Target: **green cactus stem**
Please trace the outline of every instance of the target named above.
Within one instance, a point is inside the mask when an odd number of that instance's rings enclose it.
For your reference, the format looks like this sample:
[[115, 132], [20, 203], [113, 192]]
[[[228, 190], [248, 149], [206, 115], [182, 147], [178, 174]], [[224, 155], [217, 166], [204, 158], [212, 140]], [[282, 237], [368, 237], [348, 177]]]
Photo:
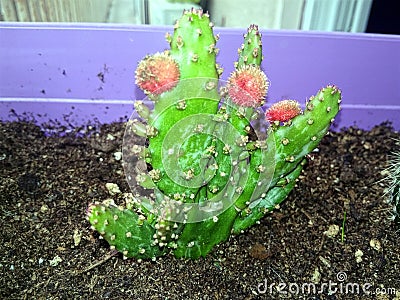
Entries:
[[97, 203], [92, 205], [88, 209], [88, 219], [94, 230], [97, 230], [100, 234], [110, 245], [112, 249], [116, 249], [122, 253], [125, 258], [134, 257], [141, 259], [153, 258], [162, 255], [163, 251], [154, 242], [155, 229], [151, 226], [144, 215], [139, 215], [130, 209], [120, 208], [111, 204], [103, 204]]
[[306, 155], [316, 148], [322, 138], [327, 132], [330, 126], [340, 109], [341, 97], [341, 92], [335, 85], [329, 85], [322, 89], [314, 96], [308, 99], [304, 113], [297, 115], [285, 125], [276, 127], [274, 134], [276, 145], [276, 170], [278, 177], [284, 175], [293, 170], [293, 165], [297, 165]]
[[242, 233], [246, 229], [254, 224], [262, 218], [266, 214], [273, 211], [289, 194], [294, 187], [295, 187], [296, 181], [300, 174], [306, 161], [307, 160], [303, 160], [293, 171], [281, 179], [280, 183], [277, 184], [269, 189], [268, 192], [265, 192], [260, 199], [247, 209], [242, 211], [239, 216], [235, 220], [232, 232], [236, 234]]
[[[189, 120], [190, 116], [215, 114], [218, 109], [218, 93], [217, 89], [218, 69], [216, 65], [216, 55], [218, 51], [216, 47], [216, 40], [213, 34], [211, 22], [208, 15], [200, 10], [185, 11], [181, 19], [177, 21], [174, 27], [174, 35], [168, 38], [171, 48], [169, 52], [170, 57], [179, 64], [180, 80], [172, 91], [160, 95], [155, 100], [155, 106], [150, 119], [150, 126], [157, 128], [157, 134], [149, 139], [149, 149], [152, 167], [160, 172], [160, 179], [157, 183], [157, 187], [167, 195], [182, 194], [189, 199], [191, 195], [196, 194], [198, 187], [195, 183], [193, 188], [189, 188], [185, 185], [176, 184], [167, 174], [163, 162], [163, 156], [168, 156], [163, 149], [163, 144], [168, 133], [170, 137], [179, 140], [182, 132], [178, 132], [178, 136], [171, 137], [171, 128], [183, 120]], [[201, 161], [204, 155], [204, 151], [211, 143], [210, 137], [206, 135], [190, 135], [189, 131], [194, 128], [188, 127], [185, 135], [190, 136], [184, 143], [180, 149], [182, 155], [179, 160], [180, 165], [187, 166], [182, 168], [186, 174], [191, 173], [196, 177], [201, 176], [200, 171]]]
[[262, 53], [262, 48], [261, 35], [258, 26], [254, 24], [249, 26], [246, 34], [244, 34], [244, 42], [238, 51], [239, 55], [239, 58], [237, 62], [235, 62], [235, 69], [239, 69], [247, 65], [255, 65], [260, 66], [261, 62], [263, 58]]
[[[305, 112], [301, 114], [297, 114], [283, 125], [279, 123], [273, 125], [274, 133], [269, 135], [268, 140], [274, 140], [275, 148], [275, 172], [269, 189], [256, 201], [257, 205], [253, 205], [239, 215], [234, 227], [234, 231], [238, 232], [242, 231], [253, 224], [266, 213], [270, 211], [285, 198], [294, 187], [296, 178], [299, 176], [305, 162], [304, 157], [317, 147], [322, 138], [326, 135], [331, 123], [340, 109], [341, 93], [336, 86], [330, 85], [322, 89], [314, 96], [310, 97], [306, 104], [306, 108]], [[283, 112], [286, 114], [285, 106]]]
[[[226, 194], [232, 198], [233, 205], [219, 215], [199, 223], [191, 223], [186, 225], [178, 241], [178, 247], [174, 252], [177, 257], [187, 257], [196, 258], [200, 256], [204, 256], [211, 250], [213, 246], [227, 239], [231, 233], [233, 223], [239, 212], [252, 200], [256, 185], [260, 180], [260, 167], [265, 158], [263, 153], [259, 148], [249, 152], [246, 148], [249, 141], [249, 132], [251, 117], [255, 112], [255, 108], [261, 106], [265, 97], [268, 85], [266, 75], [259, 69], [262, 60], [261, 49], [261, 36], [256, 25], [251, 25], [246, 34], [244, 43], [239, 51], [239, 60], [235, 63], [236, 71], [231, 75], [231, 79], [228, 84], [226, 93], [227, 101], [226, 105], [222, 105], [218, 114], [224, 116], [229, 123], [233, 125], [240, 135], [230, 145], [215, 139], [212, 145], [214, 152], [214, 158], [218, 166], [218, 170], [208, 184], [208, 198], [212, 197], [212, 191], [219, 192], [226, 186]], [[232, 161], [232, 151], [240, 154], [238, 160]], [[264, 181], [269, 182], [268, 177], [273, 176], [271, 171]], [[226, 133], [221, 133], [216, 136], [230, 135]], [[230, 180], [236, 183], [231, 186]], [[233, 177], [225, 175], [233, 173]], [[231, 128], [225, 124], [224, 128]], [[247, 162], [250, 156], [250, 164]]]
[[209, 18], [208, 14], [198, 10], [192, 10], [190, 11], [185, 11], [180, 19], [176, 23], [174, 27], [174, 35], [168, 38], [171, 47], [170, 52], [171, 57], [178, 61], [182, 79], [202, 77], [211, 78], [218, 78], [218, 69], [216, 65], [216, 55], [218, 52], [218, 48], [216, 48], [216, 39], [213, 33], [213, 25]]

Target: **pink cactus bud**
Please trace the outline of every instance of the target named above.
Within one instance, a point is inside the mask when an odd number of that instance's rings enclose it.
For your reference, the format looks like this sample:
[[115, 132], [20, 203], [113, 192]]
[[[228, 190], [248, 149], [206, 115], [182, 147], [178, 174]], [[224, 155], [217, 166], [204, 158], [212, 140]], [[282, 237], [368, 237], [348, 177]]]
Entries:
[[261, 106], [264, 102], [265, 97], [269, 84], [266, 75], [262, 72], [258, 66], [246, 65], [232, 73], [228, 80], [228, 93], [233, 102], [239, 105], [247, 107], [256, 107]]
[[153, 55], [145, 57], [142, 61], [140, 61], [137, 68], [135, 73], [136, 83], [141, 89], [147, 93], [155, 94], [157, 95], [172, 89], [174, 87], [175, 87], [180, 76], [180, 73], [178, 65], [174, 59], [164, 52], [165, 53], [157, 53]]
[[266, 119], [271, 122], [286, 122], [290, 120], [301, 113], [302, 111], [298, 102], [294, 100], [283, 100], [273, 104], [266, 112]]

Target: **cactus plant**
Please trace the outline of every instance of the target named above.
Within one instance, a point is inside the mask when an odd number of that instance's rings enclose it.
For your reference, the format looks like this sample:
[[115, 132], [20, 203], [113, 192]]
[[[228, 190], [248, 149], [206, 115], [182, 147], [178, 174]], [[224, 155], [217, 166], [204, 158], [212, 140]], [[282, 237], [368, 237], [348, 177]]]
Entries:
[[212, 24], [207, 13], [194, 9], [185, 11], [174, 27], [174, 35], [166, 35], [171, 50], [145, 57], [139, 64], [135, 72], [137, 85], [146, 93], [152, 105], [147, 105], [142, 101], [135, 101], [135, 117], [128, 122], [124, 138], [123, 154], [125, 171], [132, 190], [132, 198], [125, 207], [118, 207], [109, 203], [95, 203], [90, 205], [87, 215], [90, 223], [112, 247], [123, 253], [124, 257], [155, 258], [171, 251], [177, 257], [196, 258], [207, 255], [216, 244], [227, 240], [232, 233], [239, 233], [251, 226], [282, 202], [293, 188], [306, 161], [306, 155], [316, 148], [338, 112], [341, 94], [336, 86], [328, 85], [307, 101], [304, 112], [295, 100], [285, 100], [273, 105], [264, 113], [262, 109], [270, 83], [261, 68], [262, 56], [261, 35], [256, 25], [251, 25], [245, 35], [234, 70], [226, 83], [218, 79], [223, 72], [216, 62], [218, 36], [214, 36]]

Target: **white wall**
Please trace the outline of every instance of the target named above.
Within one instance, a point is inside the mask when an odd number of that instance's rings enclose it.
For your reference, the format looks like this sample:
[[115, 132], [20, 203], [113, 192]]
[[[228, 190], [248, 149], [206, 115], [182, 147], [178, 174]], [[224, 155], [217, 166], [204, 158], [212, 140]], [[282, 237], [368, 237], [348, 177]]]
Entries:
[[[291, 29], [337, 31], [364, 32], [367, 25], [370, 10], [373, 0], [208, 0], [209, 11], [212, 19], [216, 26], [235, 27], [245, 28], [254, 23], [265, 29]], [[180, 16], [184, 8], [189, 9], [195, 5], [188, 3], [172, 3], [166, 0], [0, 0], [0, 7], [1, 21], [47, 22], [102, 22], [140, 24], [144, 24], [146, 12], [150, 23], [156, 25], [172, 25]], [[148, 3], [148, 11], [145, 11], [145, 1]]]
[[211, 17], [216, 26], [237, 27], [246, 27], [250, 24], [254, 23], [258, 24], [261, 28], [276, 29], [298, 29], [300, 25], [304, 0], [209, 0], [209, 8]]
[[1, 20], [6, 21], [33, 22], [106, 22], [110, 5], [113, 0], [0, 0], [0, 8]]
[[237, 27], [246, 27], [252, 23], [258, 24], [261, 28], [270, 29], [292, 29], [334, 31], [364, 32], [367, 25], [370, 10], [373, 0], [209, 0], [210, 13], [213, 20], [217, 26]]

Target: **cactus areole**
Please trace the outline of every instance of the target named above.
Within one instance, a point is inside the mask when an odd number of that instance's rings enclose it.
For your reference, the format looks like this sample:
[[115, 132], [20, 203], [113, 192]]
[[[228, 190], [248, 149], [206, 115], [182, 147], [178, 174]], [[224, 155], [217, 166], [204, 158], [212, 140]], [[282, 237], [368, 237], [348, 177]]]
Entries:
[[127, 180], [132, 190], [123, 206], [117, 206], [109, 201], [91, 204], [86, 212], [90, 223], [111, 246], [122, 253], [124, 258], [151, 259], [170, 253], [176, 256], [195, 259], [208, 254], [215, 245], [227, 240], [231, 234], [240, 233], [254, 224], [283, 201], [294, 187], [306, 161], [306, 156], [315, 148], [326, 133], [339, 110], [341, 93], [335, 85], [328, 85], [309, 98], [303, 112], [296, 101], [286, 100], [273, 105], [265, 111], [263, 106], [269, 85], [269, 81], [260, 66], [262, 59], [262, 37], [256, 25], [251, 25], [245, 34], [243, 43], [239, 48], [235, 69], [226, 83], [219, 79], [223, 69], [215, 62], [218, 52], [216, 45], [218, 38], [213, 32], [213, 26], [207, 13], [194, 9], [184, 12], [174, 27], [174, 33], [165, 35], [171, 49], [164, 52], [149, 55], [139, 62], [135, 73], [136, 83], [147, 95], [147, 99], [135, 102], [135, 111], [127, 125], [123, 143], [123, 162]]

